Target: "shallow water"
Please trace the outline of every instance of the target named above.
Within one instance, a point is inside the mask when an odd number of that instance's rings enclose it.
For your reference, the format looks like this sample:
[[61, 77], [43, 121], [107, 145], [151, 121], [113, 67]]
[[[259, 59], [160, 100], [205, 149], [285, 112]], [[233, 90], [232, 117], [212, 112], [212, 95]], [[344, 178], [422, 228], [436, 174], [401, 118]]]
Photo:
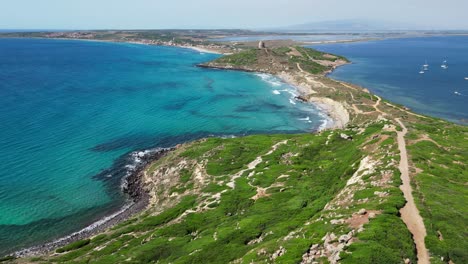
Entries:
[[[414, 38], [340, 44], [315, 45], [311, 47], [324, 51], [342, 55], [350, 59], [353, 63], [339, 68], [330, 75], [332, 78], [357, 84], [365, 87], [389, 100], [409, 107], [416, 112], [425, 114], [464, 124], [468, 124], [468, 81], [464, 79], [468, 74], [468, 36], [451, 36], [449, 37], [434, 37]], [[428, 70], [424, 74], [420, 74], [422, 66], [427, 60]], [[441, 68], [442, 62], [447, 59], [448, 69]]]
[[126, 161], [121, 157], [130, 151], [158, 146], [167, 147], [182, 142], [211, 135], [238, 135], [254, 133], [296, 133], [316, 130], [324, 120], [315, 107], [292, 100], [295, 90], [272, 76], [196, 68], [196, 64], [216, 58], [218, 55], [204, 54], [187, 49], [139, 45], [77, 41], [32, 39], [0, 39], [0, 147], [0, 253], [59, 237], [80, 229], [122, 206], [124, 199], [116, 187], [118, 171], [107, 169]]

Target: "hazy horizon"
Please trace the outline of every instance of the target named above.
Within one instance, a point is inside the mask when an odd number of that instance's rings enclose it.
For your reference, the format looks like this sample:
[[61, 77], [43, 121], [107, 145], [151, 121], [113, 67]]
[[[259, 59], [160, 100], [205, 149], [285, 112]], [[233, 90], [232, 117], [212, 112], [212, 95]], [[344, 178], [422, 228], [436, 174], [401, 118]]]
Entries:
[[110, 29], [252, 29], [278, 28], [309, 23], [340, 20], [351, 20], [382, 21], [413, 29], [456, 30], [468, 30], [468, 19], [465, 19], [468, 1], [456, 0], [449, 0], [442, 2], [434, 0], [394, 0], [392, 3], [368, 0], [357, 1], [333, 0], [328, 1], [302, 0], [278, 0], [272, 1], [260, 0], [253, 2], [245, 0], [239, 0], [232, 2], [209, 0], [202, 0], [194, 2], [187, 2], [179, 0], [174, 0], [170, 2], [164, 1], [139, 0], [131, 2], [120, 0], [109, 1], [73, 0], [66, 1], [52, 0], [35, 1], [29, 0], [17, 0], [4, 2], [0, 11], [0, 29], [59, 29], [63, 30]]

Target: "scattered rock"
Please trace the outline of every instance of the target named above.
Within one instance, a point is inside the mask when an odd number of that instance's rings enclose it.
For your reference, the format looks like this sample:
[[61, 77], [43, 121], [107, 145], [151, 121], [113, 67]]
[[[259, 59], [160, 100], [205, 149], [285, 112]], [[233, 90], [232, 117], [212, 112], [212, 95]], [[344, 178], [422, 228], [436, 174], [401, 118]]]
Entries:
[[352, 136], [346, 135], [348, 134], [341, 133], [340, 136], [342, 139], [348, 140], [352, 140], [353, 139]]
[[346, 243], [352, 238], [348, 235], [343, 235], [339, 237], [338, 241], [341, 243]]
[[270, 260], [274, 260], [279, 257], [285, 254], [286, 253], [286, 249], [282, 246], [280, 246], [280, 247], [277, 251], [276, 250], [270, 258]]
[[324, 240], [324, 244], [327, 244], [337, 239], [336, 235], [333, 233], [327, 233], [322, 239], [323, 242]]
[[441, 230], [437, 230], [438, 237], [440, 241], [443, 241], [444, 240], [443, 237], [442, 233], [439, 231]]
[[359, 215], [365, 215], [367, 213], [366, 209], [360, 209], [358, 212]]
[[374, 194], [375, 195], [382, 198], [383, 197], [389, 196], [388, 195], [388, 193], [386, 192], [375, 191]]
[[334, 219], [330, 221], [331, 224], [336, 225], [344, 224], [345, 220], [343, 219]]

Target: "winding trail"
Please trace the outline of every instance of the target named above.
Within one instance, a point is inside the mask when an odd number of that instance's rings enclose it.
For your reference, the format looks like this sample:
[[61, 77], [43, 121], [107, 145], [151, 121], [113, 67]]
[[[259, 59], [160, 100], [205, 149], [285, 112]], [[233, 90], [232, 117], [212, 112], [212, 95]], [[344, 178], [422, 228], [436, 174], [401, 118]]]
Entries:
[[405, 109], [403, 109], [387, 102], [385, 102], [386, 105], [396, 109], [400, 111], [402, 111], [406, 113], [407, 114], [408, 114], [418, 117], [426, 119], [428, 118], [425, 116], [414, 113]]
[[405, 140], [405, 136], [407, 133], [407, 129], [398, 117], [396, 120], [402, 128], [402, 131], [397, 131], [397, 138], [400, 155], [400, 161], [399, 168], [401, 175], [402, 184], [400, 187], [407, 202], [404, 207], [400, 209], [401, 218], [413, 236], [413, 239], [416, 246], [417, 254], [418, 264], [429, 264], [429, 254], [425, 244], [426, 231], [423, 220], [416, 206], [412, 193], [412, 189], [410, 181], [408, 163], [408, 159]]

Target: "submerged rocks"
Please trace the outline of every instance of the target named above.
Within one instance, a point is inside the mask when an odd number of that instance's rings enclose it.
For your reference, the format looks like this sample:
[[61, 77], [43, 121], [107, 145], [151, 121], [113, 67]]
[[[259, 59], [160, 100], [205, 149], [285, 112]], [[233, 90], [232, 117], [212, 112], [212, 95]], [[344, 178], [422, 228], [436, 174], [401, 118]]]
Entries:
[[141, 199], [144, 192], [141, 182], [141, 174], [142, 172], [148, 164], [160, 158], [173, 149], [171, 148], [157, 148], [143, 151], [139, 151], [131, 153], [129, 163], [125, 167], [126, 173], [122, 180], [121, 187], [123, 192], [129, 196], [129, 198], [136, 202]]
[[294, 97], [295, 99], [295, 100], [306, 103], [307, 101], [308, 103], [308, 100], [305, 96], [299, 95]]

